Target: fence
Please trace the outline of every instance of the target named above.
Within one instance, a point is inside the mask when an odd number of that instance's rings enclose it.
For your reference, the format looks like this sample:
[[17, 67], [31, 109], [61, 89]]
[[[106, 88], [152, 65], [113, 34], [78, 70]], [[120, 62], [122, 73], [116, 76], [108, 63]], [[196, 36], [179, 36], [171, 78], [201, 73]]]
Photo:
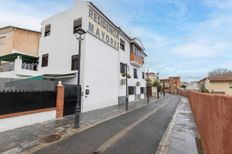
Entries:
[[41, 109], [52, 108], [56, 107], [56, 92], [54, 91], [9, 91], [7, 92], [0, 92], [0, 115], [10, 114], [22, 112], [31, 111]]
[[184, 96], [188, 96], [193, 114], [197, 127], [199, 133], [203, 144], [204, 150], [206, 154], [231, 154], [232, 152], [232, 122], [231, 124], [232, 116], [232, 97], [230, 96], [222, 95], [208, 94], [190, 91], [179, 91], [179, 94]]
[[51, 120], [55, 120], [57, 118], [62, 118], [64, 110], [64, 87], [60, 83], [56, 86], [56, 90], [39, 90], [19, 91], [13, 90], [0, 92], [0, 132], [1, 132], [17, 128], [35, 124]]
[[188, 91], [186, 90], [178, 90], [177, 93], [178, 94], [182, 96], [187, 97], [188, 95]]
[[25, 90], [29, 91], [27, 90], [36, 91], [55, 91], [57, 83], [58, 82], [46, 80], [27, 79], [21, 79], [23, 80], [18, 80], [6, 82], [7, 80], [5, 81], [3, 89], [0, 89], [0, 91], [4, 90], [4, 89], [21, 91], [24, 90], [25, 92]]

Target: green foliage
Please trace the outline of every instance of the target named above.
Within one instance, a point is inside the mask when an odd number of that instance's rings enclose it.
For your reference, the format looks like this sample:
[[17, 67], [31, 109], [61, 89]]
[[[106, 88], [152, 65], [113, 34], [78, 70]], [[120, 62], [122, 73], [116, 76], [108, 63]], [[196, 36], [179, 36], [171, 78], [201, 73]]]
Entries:
[[186, 89], [187, 86], [185, 85], [181, 85], [181, 88]]
[[154, 87], [155, 87], [159, 86], [159, 84], [158, 80], [157, 80], [153, 82], [152, 85]]
[[130, 74], [122, 73], [121, 75], [122, 77], [126, 77], [130, 79], [131, 78]]
[[209, 93], [209, 90], [207, 89], [206, 88], [203, 84], [200, 88], [200, 91], [203, 93]]

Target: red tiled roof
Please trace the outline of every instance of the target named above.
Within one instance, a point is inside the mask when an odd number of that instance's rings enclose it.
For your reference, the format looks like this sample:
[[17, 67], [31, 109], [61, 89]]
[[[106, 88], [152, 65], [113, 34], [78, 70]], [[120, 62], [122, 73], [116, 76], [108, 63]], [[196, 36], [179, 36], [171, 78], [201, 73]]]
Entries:
[[232, 73], [228, 73], [226, 74], [218, 75], [209, 77], [207, 78], [211, 81], [209, 82], [228, 82], [232, 81]]

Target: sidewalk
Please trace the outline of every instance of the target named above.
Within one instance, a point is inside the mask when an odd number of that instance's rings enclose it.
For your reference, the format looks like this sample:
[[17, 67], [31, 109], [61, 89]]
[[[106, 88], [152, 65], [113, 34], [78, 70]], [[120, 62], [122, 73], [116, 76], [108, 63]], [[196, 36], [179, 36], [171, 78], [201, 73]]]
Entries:
[[156, 153], [157, 154], [201, 154], [198, 152], [197, 143], [199, 146], [199, 141], [196, 129], [195, 123], [192, 116], [192, 112], [188, 101], [186, 98], [182, 97], [179, 105], [167, 130], [160, 143], [159, 148]]
[[[0, 133], [0, 153], [7, 154], [14, 154], [21, 153], [26, 150], [28, 150], [35, 147], [39, 149], [53, 143], [44, 143], [44, 138], [50, 135], [54, 134], [58, 134], [63, 139], [72, 135], [79, 132], [92, 127], [102, 122], [113, 118], [125, 113], [125, 105], [118, 106], [117, 105], [97, 110], [84, 113], [81, 114], [80, 123], [81, 128], [77, 129], [73, 129], [74, 116], [68, 116], [63, 118], [63, 119], [52, 121], [47, 122], [25, 127], [12, 130], [6, 132]], [[148, 104], [145, 98], [142, 100], [129, 103], [129, 112], [139, 108]], [[155, 97], [150, 98], [150, 102], [155, 102], [157, 99]]]

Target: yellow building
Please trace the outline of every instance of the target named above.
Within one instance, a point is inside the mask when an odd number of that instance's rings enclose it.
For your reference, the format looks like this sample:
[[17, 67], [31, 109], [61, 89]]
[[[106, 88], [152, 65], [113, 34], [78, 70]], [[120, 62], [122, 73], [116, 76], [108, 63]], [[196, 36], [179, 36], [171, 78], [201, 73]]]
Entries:
[[39, 44], [40, 36], [40, 32], [25, 29], [11, 26], [6, 27], [0, 28], [0, 78], [18, 78], [18, 76], [22, 76], [29, 77], [36, 73], [34, 72], [30, 72], [26, 70], [36, 71], [37, 70], [38, 58]]
[[199, 83], [201, 87], [204, 86], [206, 90], [211, 93], [222, 94], [232, 95], [232, 73], [228, 73], [228, 74], [219, 75], [211, 77], [205, 78], [200, 81], [199, 82]]
[[152, 72], [153, 73], [146, 73], [147, 76], [151, 84], [153, 84], [153, 82], [154, 82], [158, 79], [156, 74]]
[[11, 54], [13, 52], [17, 52], [32, 56], [36, 57], [38, 56], [39, 42], [40, 36], [40, 32], [24, 29], [11, 26], [6, 27], [0, 28], [0, 56]]

